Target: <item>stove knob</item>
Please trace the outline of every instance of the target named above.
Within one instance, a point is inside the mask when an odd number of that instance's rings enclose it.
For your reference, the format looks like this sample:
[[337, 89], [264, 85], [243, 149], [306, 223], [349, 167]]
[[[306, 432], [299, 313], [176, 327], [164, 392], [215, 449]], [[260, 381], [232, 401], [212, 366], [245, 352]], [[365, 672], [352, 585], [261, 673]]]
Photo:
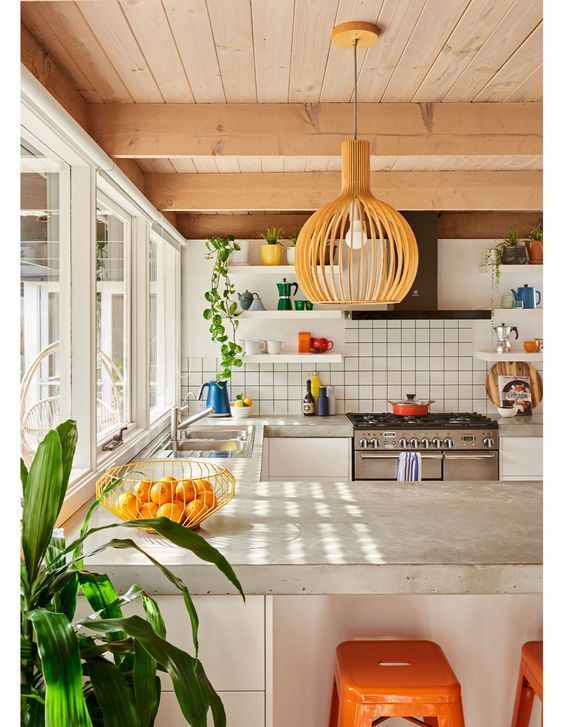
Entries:
[[407, 441], [405, 438], [401, 438], [398, 442], [399, 446], [403, 449], [407, 448]]
[[423, 438], [421, 441], [421, 446], [424, 448], [429, 448], [431, 445], [431, 441], [427, 438]]
[[441, 440], [438, 438], [434, 438], [432, 441], [433, 447], [437, 448], [437, 449], [441, 447]]
[[483, 443], [486, 448], [490, 448], [494, 447], [494, 440], [491, 438], [485, 438], [483, 441]]
[[448, 437], [444, 440], [443, 444], [445, 448], [449, 449], [453, 447], [454, 446], [454, 442], [452, 438]]
[[379, 440], [375, 439], [371, 439], [370, 442], [370, 446], [375, 449], [379, 447], [380, 443]]
[[417, 438], [413, 438], [410, 440], [410, 444], [412, 448], [416, 448], [419, 447], [419, 441]]
[[368, 446], [368, 441], [365, 439], [361, 439], [360, 442], [360, 446], [362, 449], [366, 449]]

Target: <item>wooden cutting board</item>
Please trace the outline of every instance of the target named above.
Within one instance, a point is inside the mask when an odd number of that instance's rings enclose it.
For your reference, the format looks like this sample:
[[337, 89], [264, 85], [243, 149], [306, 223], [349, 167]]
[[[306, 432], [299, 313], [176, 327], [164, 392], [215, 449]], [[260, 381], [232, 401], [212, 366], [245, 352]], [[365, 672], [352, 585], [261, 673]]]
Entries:
[[496, 406], [500, 406], [500, 399], [498, 381], [498, 376], [529, 376], [531, 383], [532, 408], [535, 408], [541, 402], [543, 394], [542, 379], [539, 373], [533, 365], [527, 362], [517, 362], [503, 361], [495, 364], [491, 367], [486, 377], [486, 389], [489, 400]]

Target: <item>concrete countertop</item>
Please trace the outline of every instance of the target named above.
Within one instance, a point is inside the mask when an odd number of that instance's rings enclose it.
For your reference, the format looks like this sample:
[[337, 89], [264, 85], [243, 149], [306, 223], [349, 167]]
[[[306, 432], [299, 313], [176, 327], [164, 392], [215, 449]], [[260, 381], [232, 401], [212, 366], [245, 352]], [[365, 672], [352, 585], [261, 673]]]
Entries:
[[503, 418], [496, 415], [491, 417], [498, 420], [500, 437], [543, 437], [543, 414], [534, 414], [531, 416], [515, 416], [511, 418]]
[[[258, 425], [252, 458], [221, 461], [237, 476], [237, 492], [234, 500], [203, 523], [200, 533], [229, 559], [248, 594], [460, 594], [541, 593], [542, 565], [542, 490], [539, 482], [431, 482], [407, 484], [392, 482], [260, 482], [260, 467], [264, 429]], [[205, 565], [188, 553], [151, 534], [120, 527], [94, 534], [88, 541], [86, 554], [111, 537], [129, 537], [181, 577], [195, 594], [223, 594], [233, 592], [225, 578], [213, 566]], [[150, 592], [170, 595], [178, 592], [141, 554], [126, 550], [109, 549], [87, 559], [87, 567], [108, 573], [119, 591], [138, 581]], [[100, 507], [91, 521], [94, 527], [117, 521], [115, 516]], [[67, 538], [77, 533], [85, 508], [64, 525]]]

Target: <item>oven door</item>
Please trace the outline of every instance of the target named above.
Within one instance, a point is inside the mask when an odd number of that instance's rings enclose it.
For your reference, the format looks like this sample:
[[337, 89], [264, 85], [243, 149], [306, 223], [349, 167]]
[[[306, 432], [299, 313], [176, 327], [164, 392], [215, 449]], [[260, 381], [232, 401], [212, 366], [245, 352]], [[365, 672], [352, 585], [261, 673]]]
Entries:
[[[398, 459], [400, 452], [366, 452], [356, 451], [354, 465], [354, 480], [396, 480]], [[431, 453], [421, 452], [422, 464], [422, 480], [443, 480], [443, 453]]]
[[456, 480], [499, 480], [499, 451], [450, 451], [444, 453], [444, 479], [451, 481]]

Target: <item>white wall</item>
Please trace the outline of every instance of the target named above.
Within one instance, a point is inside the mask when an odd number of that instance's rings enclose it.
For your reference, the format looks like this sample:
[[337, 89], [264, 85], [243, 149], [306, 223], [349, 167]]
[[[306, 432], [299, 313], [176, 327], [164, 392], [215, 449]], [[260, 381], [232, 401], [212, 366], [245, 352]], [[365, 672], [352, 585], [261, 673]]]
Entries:
[[[511, 721], [521, 646], [525, 641], [542, 639], [542, 597], [537, 595], [481, 596], [416, 595], [412, 596], [277, 596], [274, 600], [274, 727], [309, 727], [327, 724], [330, 701], [335, 647], [343, 640], [369, 638], [430, 639], [441, 645], [462, 686], [466, 727], [507, 727]], [[407, 723], [398, 719], [389, 722], [390, 727], [407, 727]], [[538, 707], [531, 721], [531, 727], [539, 727]]]

